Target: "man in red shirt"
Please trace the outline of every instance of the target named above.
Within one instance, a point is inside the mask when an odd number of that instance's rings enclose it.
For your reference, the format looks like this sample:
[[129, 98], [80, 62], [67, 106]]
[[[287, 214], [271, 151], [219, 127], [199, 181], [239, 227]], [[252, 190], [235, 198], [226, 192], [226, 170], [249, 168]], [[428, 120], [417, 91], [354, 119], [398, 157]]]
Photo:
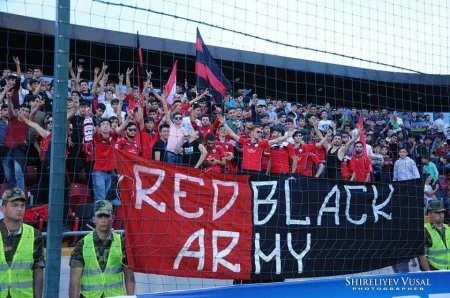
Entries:
[[224, 149], [226, 162], [225, 170], [225, 174], [226, 173], [236, 174], [237, 170], [237, 166], [235, 158], [235, 147], [230, 141], [227, 137], [227, 131], [223, 125], [220, 125], [218, 129], [218, 135], [216, 144], [220, 146]]
[[371, 159], [367, 156], [363, 156], [363, 143], [359, 141], [355, 142], [353, 156], [350, 162], [350, 167], [352, 174], [350, 181], [353, 181], [369, 183], [371, 182], [371, 174], [372, 170]]
[[4, 146], [6, 150], [5, 163], [7, 166], [4, 168], [5, 174], [9, 188], [17, 187], [21, 189], [25, 189], [24, 170], [26, 163], [26, 155], [27, 145], [26, 141], [28, 128], [27, 124], [23, 121], [20, 118], [29, 118], [30, 112], [30, 107], [25, 104], [21, 105], [18, 113], [21, 117], [19, 118], [14, 111], [13, 108], [13, 104], [9, 103], [8, 106], [8, 114], [9, 120], [6, 129]]
[[144, 125], [142, 126], [141, 133], [141, 139], [142, 157], [148, 160], [152, 159], [152, 153], [154, 144], [158, 141], [159, 137], [159, 133], [155, 130], [155, 126], [156, 127], [154, 118], [149, 117], [144, 119]]
[[205, 160], [203, 163], [203, 168], [205, 172], [209, 171], [219, 173], [223, 173], [226, 165], [225, 152], [221, 145], [216, 145], [216, 139], [214, 133], [209, 133], [206, 137], [206, 145], [207, 155]]
[[[282, 174], [295, 173], [297, 166], [297, 157], [293, 145], [286, 141], [285, 142], [273, 144], [270, 148], [270, 161], [269, 172], [273, 174]], [[277, 138], [284, 135], [284, 131], [281, 127], [277, 129], [275, 129], [272, 135], [273, 137]]]
[[121, 126], [114, 131], [112, 130], [111, 125], [108, 119], [102, 119], [96, 130], [94, 138], [94, 164], [92, 173], [92, 177], [94, 192], [94, 200], [97, 201], [105, 199], [107, 193], [111, 186], [112, 178], [115, 173], [115, 162], [114, 146], [119, 136], [118, 133], [123, 130], [124, 127], [128, 125], [131, 117], [127, 117], [127, 120], [123, 122]]
[[135, 139], [135, 138], [137, 134], [137, 128], [135, 123], [134, 122], [130, 122], [127, 126], [125, 130], [125, 134], [124, 137], [119, 138], [115, 144], [115, 148], [123, 152], [125, 152], [133, 154], [139, 156], [141, 153], [141, 148], [139, 144]]
[[211, 125], [210, 118], [208, 115], [204, 115], [202, 116], [201, 117], [201, 125], [198, 130], [202, 135], [202, 139], [205, 140], [207, 135], [210, 133], [215, 133], [220, 123], [217, 119]]
[[[316, 144], [309, 144], [304, 141], [302, 133], [300, 131], [296, 131], [293, 136], [294, 142], [293, 146], [297, 157], [297, 163], [296, 172], [301, 175], [311, 177], [315, 176], [317, 178], [320, 176], [324, 169], [323, 161], [316, 154]], [[313, 170], [313, 166], [316, 166], [316, 172], [314, 176]]]
[[277, 143], [281, 143], [287, 139], [290, 135], [290, 134], [270, 140], [261, 140], [262, 136], [262, 128], [259, 126], [253, 126], [249, 133], [249, 138], [240, 137], [234, 133], [231, 129], [226, 123], [225, 119], [221, 118], [219, 119], [229, 133], [230, 137], [240, 144], [242, 147], [242, 161], [241, 170], [244, 172], [261, 172], [261, 160], [264, 149], [272, 145]]

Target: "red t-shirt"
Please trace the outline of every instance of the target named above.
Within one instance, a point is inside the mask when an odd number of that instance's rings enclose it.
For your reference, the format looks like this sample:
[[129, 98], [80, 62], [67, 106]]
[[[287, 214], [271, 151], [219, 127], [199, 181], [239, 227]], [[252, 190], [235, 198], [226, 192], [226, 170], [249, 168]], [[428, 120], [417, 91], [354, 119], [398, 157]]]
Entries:
[[132, 154], [136, 155], [140, 155], [141, 151], [141, 148], [139, 144], [135, 140], [131, 140], [131, 141], [124, 137], [118, 139], [115, 145], [115, 148], [123, 152], [131, 153]]
[[13, 116], [9, 119], [8, 124], [6, 130], [5, 137], [5, 141], [4, 146], [7, 148], [13, 148], [18, 147], [24, 145], [26, 145], [27, 134], [28, 128], [26, 123], [21, 121], [16, 117], [18, 116]]
[[41, 161], [44, 161], [46, 157], [46, 155], [50, 153], [49, 151], [50, 149], [52, 135], [51, 133], [45, 138], [38, 134], [36, 137], [36, 139], [39, 143], [40, 142], [41, 151], [39, 156]]
[[159, 137], [159, 134], [155, 131], [154, 131], [150, 133], [148, 131], [144, 130], [145, 131], [141, 131], [141, 139], [142, 157], [148, 159], [148, 160], [152, 159], [152, 152], [154, 144], [158, 141]]
[[343, 180], [349, 180], [351, 177], [352, 173], [350, 167], [351, 158], [347, 156], [344, 156], [344, 158], [340, 164], [341, 168], [341, 172]]
[[242, 153], [243, 157], [242, 164], [242, 169], [244, 170], [261, 171], [261, 160], [263, 152], [265, 148], [269, 147], [269, 144], [267, 140], [262, 140], [256, 143], [251, 143], [250, 139], [246, 138], [240, 137], [238, 141], [242, 147]]
[[311, 177], [313, 176], [313, 165], [317, 165], [322, 161], [315, 152], [317, 147], [313, 144], [305, 144], [295, 149], [295, 154], [296, 152], [298, 162], [297, 163], [297, 167], [296, 172], [301, 175]]
[[184, 115], [187, 115], [188, 111], [191, 106], [189, 103], [190, 102], [185, 101], [187, 102], [185, 102], [181, 104], [181, 108], [180, 112]]
[[322, 146], [319, 147], [315, 146], [315, 153], [319, 158], [321, 161], [325, 161], [326, 159], [326, 148]]
[[293, 145], [290, 143], [285, 142], [279, 146], [271, 146], [271, 167], [270, 172], [277, 174], [285, 174], [290, 173], [290, 157], [296, 155]]
[[368, 172], [369, 174], [372, 170], [371, 161], [368, 157], [362, 156], [356, 157], [358, 156], [352, 156], [350, 163], [350, 167], [351, 173], [355, 173], [355, 180], [358, 182], [365, 182], [366, 176]]
[[[225, 156], [227, 157], [235, 154], [235, 148], [231, 142], [228, 141], [230, 140], [225, 140], [224, 142], [220, 142], [220, 140], [217, 140], [216, 143], [217, 146], [221, 146], [224, 150]], [[225, 173], [233, 173], [231, 174], [237, 173], [237, 167], [234, 161], [226, 159]]]
[[264, 149], [261, 161], [261, 167], [263, 171], [266, 171], [269, 165], [269, 162], [271, 158], [271, 148], [269, 147]]
[[100, 133], [96, 133], [94, 137], [94, 142], [95, 146], [94, 150], [95, 154], [95, 158], [93, 170], [98, 171], [111, 171], [115, 170], [115, 160], [114, 147], [116, 142], [118, 138], [118, 134], [115, 132], [111, 132], [109, 138], [104, 138]]
[[[221, 145], [217, 145], [212, 149], [211, 149], [207, 147], [207, 151], [208, 153], [206, 158], [205, 161], [218, 160], [220, 161], [225, 155], [226, 154], [224, 150]], [[204, 167], [204, 170], [218, 173], [222, 173], [224, 169], [224, 167], [220, 165], [216, 164], [215, 165], [209, 166]]]

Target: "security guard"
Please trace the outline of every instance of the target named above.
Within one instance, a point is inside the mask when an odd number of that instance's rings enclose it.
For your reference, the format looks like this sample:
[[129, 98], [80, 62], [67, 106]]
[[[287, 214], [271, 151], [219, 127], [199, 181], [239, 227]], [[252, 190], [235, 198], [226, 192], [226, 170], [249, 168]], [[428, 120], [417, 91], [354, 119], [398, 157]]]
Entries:
[[444, 217], [446, 210], [443, 204], [440, 200], [434, 200], [429, 202], [428, 212], [431, 222], [426, 224], [425, 225], [425, 255], [420, 256], [420, 261], [423, 271], [436, 270], [450, 270], [450, 227], [444, 223]]
[[24, 192], [17, 188], [5, 190], [2, 196], [1, 210], [4, 214], [4, 218], [0, 223], [0, 230], [1, 234], [0, 245], [0, 297], [42, 297], [43, 285], [43, 269], [45, 265], [43, 250], [43, 240], [40, 232], [29, 225], [23, 223], [23, 219], [26, 205], [26, 198]]
[[91, 298], [106, 297], [126, 295], [134, 295], [135, 287], [135, 280], [133, 271], [127, 267], [125, 248], [123, 238], [120, 234], [112, 232], [113, 214], [113, 208], [111, 202], [106, 200], [99, 200], [94, 205], [94, 213], [95, 231], [88, 234], [78, 242], [71, 255], [70, 264], [71, 269], [70, 273], [69, 298], [82, 297]]

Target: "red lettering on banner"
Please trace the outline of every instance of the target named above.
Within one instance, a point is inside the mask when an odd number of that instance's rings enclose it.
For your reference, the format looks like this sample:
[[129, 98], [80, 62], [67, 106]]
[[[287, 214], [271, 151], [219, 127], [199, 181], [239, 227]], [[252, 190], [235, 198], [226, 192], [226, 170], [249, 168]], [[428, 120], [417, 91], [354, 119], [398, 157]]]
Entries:
[[197, 169], [150, 161], [117, 151], [118, 171], [125, 177], [120, 184], [121, 195], [125, 214], [125, 225], [127, 252], [129, 267], [138, 272], [181, 276], [232, 279], [249, 279], [252, 268], [251, 262], [252, 236], [252, 193], [248, 183], [248, 176], [227, 175], [218, 173], [204, 173]]

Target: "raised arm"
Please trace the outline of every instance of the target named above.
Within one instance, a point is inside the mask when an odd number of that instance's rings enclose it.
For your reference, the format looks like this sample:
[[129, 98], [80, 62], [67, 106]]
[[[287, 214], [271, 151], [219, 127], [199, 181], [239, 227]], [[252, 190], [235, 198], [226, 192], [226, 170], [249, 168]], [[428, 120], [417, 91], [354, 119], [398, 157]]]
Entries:
[[190, 101], [189, 102], [190, 106], [191, 105], [199, 100], [203, 98], [207, 95], [209, 94], [209, 89], [206, 89], [203, 93]]
[[67, 119], [68, 121], [74, 117], [76, 113], [77, 109], [77, 105], [76, 107], [75, 104], [72, 104], [72, 106], [68, 108], [67, 113]]
[[327, 131], [327, 134], [323, 137], [322, 138], [319, 143], [318, 141], [316, 144], [316, 147], [324, 147], [327, 151], [329, 150], [331, 145], [328, 143], [327, 139], [330, 134]]
[[20, 61], [18, 57], [17, 56], [13, 56], [13, 59], [16, 66], [16, 74], [19, 79], [21, 76], [21, 72]]
[[137, 124], [141, 125], [139, 126], [145, 129], [144, 120], [144, 113], [143, 109], [145, 108], [145, 102], [141, 102], [138, 106], [137, 104], [137, 110], [135, 113], [135, 120], [136, 124]]
[[126, 85], [127, 93], [131, 91], [132, 87], [131, 89], [131, 81], [130, 76], [133, 71], [133, 68], [127, 68], [125, 80], [126, 81]]
[[[116, 85], [116, 88], [115, 93], [117, 98], [120, 98], [122, 94], [123, 78], [123, 74], [119, 73], [118, 75], [118, 79], [119, 79], [118, 85]], [[121, 110], [121, 107], [120, 108]]]
[[27, 118], [22, 116], [20, 113], [19, 118], [20, 119], [30, 127], [36, 130], [36, 131], [41, 137], [46, 138], [49, 134], [50, 136], [50, 132], [41, 127], [40, 125], [34, 122]]
[[71, 76], [71, 80], [76, 80], [76, 76], [73, 69], [73, 63], [71, 59], [68, 63], [69, 72]]
[[290, 132], [284, 135], [285, 136], [278, 137], [274, 139], [268, 141], [269, 145], [272, 146], [272, 145], [277, 143], [281, 143], [288, 139], [290, 137], [292, 137], [293, 133], [294, 132]]
[[126, 119], [122, 123], [119, 127], [117, 127], [115, 131], [119, 134], [120, 133], [125, 130], [126, 126], [133, 120], [134, 120], [134, 115], [127, 115]]
[[99, 77], [100, 68], [99, 67], [95, 67], [94, 70], [94, 82], [95, 82], [97, 81], [98, 83]]
[[152, 83], [150, 83], [149, 87], [151, 90], [151, 91], [155, 97], [156, 98], [162, 102], [164, 112], [165, 118], [164, 116], [164, 121], [169, 124], [173, 123], [172, 122], [170, 116], [170, 112], [168, 108], [167, 101], [165, 100], [165, 96], [161, 96], [157, 93], [153, 87]]
[[38, 87], [37, 85], [37, 88], [33, 91], [33, 95], [39, 95], [41, 88], [42, 84], [40, 80]]
[[81, 74], [84, 70], [83, 66], [82, 65], [78, 65], [77, 68], [76, 82], [77, 86], [77, 91], [80, 91], [80, 85], [79, 83], [81, 78]]
[[317, 137], [319, 137], [320, 141], [324, 138], [323, 134], [322, 133], [318, 127], [318, 123], [317, 119], [313, 119], [313, 123], [314, 131]]
[[[106, 70], [109, 67], [104, 63], [103, 62], [102, 68], [99, 73], [98, 76], [94, 77], [94, 81], [92, 85], [91, 93], [94, 94], [96, 89], [97, 85], [99, 85], [101, 89], [101, 90], [100, 94], [103, 90], [103, 84], [100, 84], [100, 81], [104, 78]], [[95, 73], [95, 70], [94, 71]]]
[[353, 137], [348, 141], [347, 142], [344, 146], [339, 149], [338, 154], [343, 156], [349, 149], [352, 144], [354, 144], [359, 137], [362, 132], [362, 131], [359, 127], [358, 129], [358, 133], [353, 135]]
[[227, 131], [231, 138], [235, 140], [237, 142], [239, 142], [240, 137], [235, 133], [234, 132], [227, 124], [225, 118], [222, 117], [224, 116], [219, 116], [217, 117], [221, 123]]
[[1, 93], [0, 94], [0, 103], [2, 104], [7, 102], [4, 99], [6, 95], [6, 93], [12, 88], [8, 86], [10, 85], [6, 85], [3, 89]]

